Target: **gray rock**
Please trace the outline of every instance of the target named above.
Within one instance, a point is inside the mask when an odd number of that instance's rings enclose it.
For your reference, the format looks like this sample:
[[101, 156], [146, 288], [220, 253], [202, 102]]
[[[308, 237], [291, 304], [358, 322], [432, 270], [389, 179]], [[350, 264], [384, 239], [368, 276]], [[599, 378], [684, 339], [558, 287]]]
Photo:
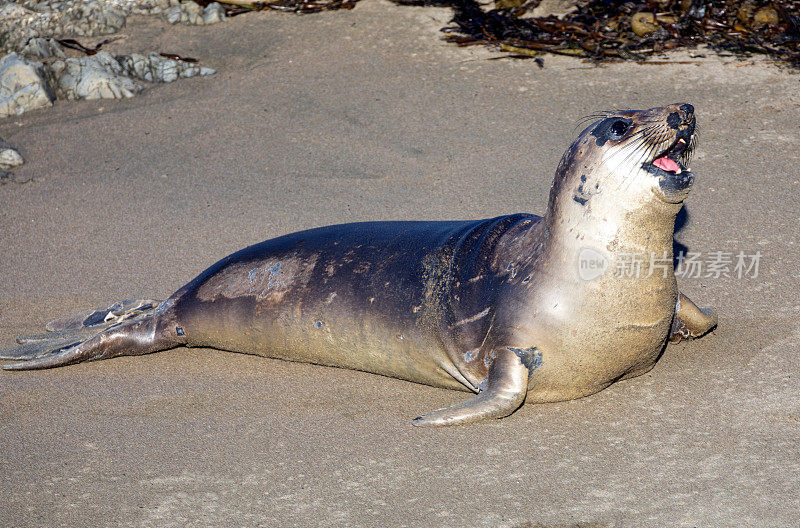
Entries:
[[191, 0], [182, 3], [176, 0], [170, 2], [170, 7], [166, 9], [164, 17], [168, 23], [172, 24], [205, 25], [220, 22], [226, 20], [224, 9], [219, 3], [215, 2], [210, 4], [204, 8], [195, 2]]
[[104, 51], [90, 57], [68, 58], [65, 49], [54, 39], [59, 36], [91, 36], [113, 33], [124, 27], [128, 14], [161, 14], [170, 22], [201, 25], [219, 22], [225, 19], [224, 8], [217, 2], [204, 7], [191, 0], [40, 0], [19, 0], [15, 3], [0, 1], [0, 55], [4, 49], [15, 52], [0, 62], [0, 118], [43, 106], [51, 106], [55, 97], [70, 99], [123, 98], [134, 96], [143, 89], [137, 80], [152, 82], [171, 82], [181, 78], [213, 74], [214, 70], [191, 63], [170, 59], [157, 54], [114, 57]]
[[131, 14], [150, 15], [160, 15], [173, 25], [178, 23], [200, 25], [215, 23], [225, 20], [224, 8], [216, 3], [210, 4], [204, 8], [192, 0], [88, 0], [66, 0], [62, 2], [23, 0], [19, 0], [15, 3], [0, 1], [0, 52], [21, 51], [31, 38], [48, 38], [70, 36], [96, 36], [115, 33], [125, 26], [127, 17]]
[[124, 74], [123, 69], [114, 57], [107, 52], [100, 52], [95, 55], [78, 59], [68, 59], [55, 61], [47, 65], [58, 98], [71, 99], [117, 99], [133, 97], [142, 90], [142, 86]]
[[222, 5], [216, 2], [207, 5], [203, 12], [203, 24], [212, 24], [221, 22], [226, 19], [225, 11]]
[[11, 172], [8, 170], [18, 167], [24, 163], [22, 156], [6, 142], [0, 137], [0, 185], [8, 183], [24, 183], [30, 180], [20, 180]]
[[195, 15], [201, 15], [203, 12], [203, 8], [198, 4], [191, 0], [190, 0], [183, 4], [185, 12]]
[[0, 51], [20, 51], [32, 37], [46, 38], [62, 36], [93, 36], [114, 33], [124, 27], [127, 15], [134, 10], [134, 6], [141, 10], [141, 6], [149, 4], [152, 0], [139, 0], [135, 2], [121, 2], [117, 0], [69, 0], [62, 2], [35, 2], [24, 0], [19, 0], [19, 4], [5, 3], [0, 6]]
[[181, 22], [181, 18], [183, 13], [182, 9], [180, 5], [176, 6], [171, 6], [166, 12], [165, 18], [168, 23], [172, 24], [176, 24]]
[[153, 53], [148, 56], [137, 54], [114, 56], [102, 51], [94, 55], [77, 59], [73, 58], [52, 61], [45, 66], [57, 96], [64, 99], [116, 99], [132, 97], [144, 88], [136, 80], [167, 83], [178, 79], [216, 73], [213, 69], [202, 67], [192, 63], [172, 59]]
[[67, 58], [62, 47], [55, 39], [49, 38], [31, 38], [26, 45], [21, 51], [21, 55], [32, 58], [41, 59], [46, 59], [54, 57], [61, 58]]
[[125, 26], [126, 22], [126, 15], [122, 12], [114, 10], [108, 10], [103, 13], [103, 18], [104, 26], [110, 28], [117, 30], [121, 29]]
[[14, 148], [0, 146], [0, 170], [8, 170], [20, 166], [24, 163], [24, 160], [20, 154]]
[[14, 2], [4, 2], [0, 7], [0, 19], [6, 20], [17, 19], [23, 19], [35, 15], [34, 11], [26, 8]]
[[41, 64], [20, 58], [16, 53], [12, 53], [0, 59], [0, 118], [12, 115], [18, 115], [27, 111], [52, 105], [54, 97], [46, 82], [44, 73]]
[[171, 59], [156, 53], [152, 53], [146, 57], [140, 54], [123, 55], [116, 58], [126, 75], [148, 82], [172, 82], [180, 78], [187, 78], [199, 75], [203, 76], [215, 73], [213, 69], [199, 66], [193, 63]]

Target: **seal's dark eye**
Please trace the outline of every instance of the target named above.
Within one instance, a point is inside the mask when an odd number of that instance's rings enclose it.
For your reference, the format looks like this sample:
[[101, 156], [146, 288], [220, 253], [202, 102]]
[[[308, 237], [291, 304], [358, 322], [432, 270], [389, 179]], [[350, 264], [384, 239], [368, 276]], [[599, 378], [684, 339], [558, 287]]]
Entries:
[[628, 131], [629, 127], [624, 121], [617, 121], [612, 124], [610, 129], [611, 133], [618, 138], [625, 134]]
[[596, 138], [596, 144], [602, 147], [608, 140], [615, 141], [620, 140], [632, 127], [633, 123], [632, 119], [621, 117], [610, 117], [596, 123], [589, 132]]

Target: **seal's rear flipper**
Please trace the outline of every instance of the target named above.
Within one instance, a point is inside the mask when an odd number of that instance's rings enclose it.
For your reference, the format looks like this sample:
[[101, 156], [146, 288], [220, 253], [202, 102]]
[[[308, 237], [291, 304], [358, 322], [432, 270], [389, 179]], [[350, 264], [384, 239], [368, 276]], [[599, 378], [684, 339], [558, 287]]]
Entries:
[[162, 301], [147, 299], [136, 299], [119, 301], [109, 306], [88, 310], [79, 314], [56, 319], [48, 323], [44, 328], [49, 332], [76, 331], [87, 329], [94, 329], [105, 328], [135, 316], [154, 310]]
[[0, 359], [11, 359], [17, 362], [2, 365], [3, 370], [26, 370], [56, 367], [93, 359], [101, 359], [123, 355], [139, 355], [166, 349], [178, 345], [156, 331], [157, 321], [155, 313], [160, 302], [151, 300], [130, 300], [118, 302], [108, 307], [94, 310], [75, 316], [58, 319], [45, 326], [49, 333], [17, 338], [19, 346], [0, 350]]
[[25, 361], [48, 355], [54, 350], [59, 350], [68, 348], [85, 340], [93, 336], [83, 336], [81, 332], [79, 335], [71, 334], [64, 336], [57, 336], [47, 340], [42, 339], [35, 341], [26, 341], [21, 345], [14, 347], [0, 350], [0, 359], [12, 359]]
[[488, 419], [505, 417], [511, 414], [522, 405], [526, 396], [529, 376], [529, 370], [518, 356], [509, 347], [495, 350], [496, 356], [489, 370], [486, 389], [471, 398], [446, 408], [433, 411], [411, 421], [413, 426], [440, 426], [466, 424]]

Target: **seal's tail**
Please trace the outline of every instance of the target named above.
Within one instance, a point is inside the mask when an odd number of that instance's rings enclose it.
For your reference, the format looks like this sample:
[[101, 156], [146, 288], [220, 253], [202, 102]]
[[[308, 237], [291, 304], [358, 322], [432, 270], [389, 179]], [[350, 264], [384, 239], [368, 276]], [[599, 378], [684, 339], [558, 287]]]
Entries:
[[[131, 338], [138, 338], [141, 344], [136, 351], [127, 352], [137, 354], [150, 352], [155, 338], [155, 324], [153, 316], [161, 301], [146, 299], [120, 301], [109, 306], [87, 311], [77, 315], [56, 319], [44, 326], [48, 333], [16, 338], [19, 346], [0, 350], [0, 359], [9, 359], [17, 361], [2, 365], [3, 370], [22, 370], [46, 368], [65, 365], [89, 359], [98, 359], [120, 354], [119, 338], [113, 339], [114, 335], [124, 334]], [[114, 332], [118, 329], [124, 331]]]

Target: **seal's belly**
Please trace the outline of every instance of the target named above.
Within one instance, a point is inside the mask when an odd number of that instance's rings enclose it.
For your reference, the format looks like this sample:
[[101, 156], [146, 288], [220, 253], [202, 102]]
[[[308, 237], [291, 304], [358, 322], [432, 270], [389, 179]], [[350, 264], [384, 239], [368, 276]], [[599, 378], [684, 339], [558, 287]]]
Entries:
[[[193, 325], [191, 344], [241, 352], [282, 359], [365, 371], [435, 386], [464, 389], [448, 372], [448, 357], [424, 326], [405, 320], [391, 321], [381, 316], [380, 311], [360, 310], [353, 313], [346, 295], [340, 293], [335, 296], [327, 306], [305, 306], [285, 303], [282, 310], [268, 313], [262, 312], [245, 325], [243, 317], [231, 322], [222, 317], [215, 325], [206, 318], [202, 324]], [[236, 308], [219, 313], [237, 312]]]

